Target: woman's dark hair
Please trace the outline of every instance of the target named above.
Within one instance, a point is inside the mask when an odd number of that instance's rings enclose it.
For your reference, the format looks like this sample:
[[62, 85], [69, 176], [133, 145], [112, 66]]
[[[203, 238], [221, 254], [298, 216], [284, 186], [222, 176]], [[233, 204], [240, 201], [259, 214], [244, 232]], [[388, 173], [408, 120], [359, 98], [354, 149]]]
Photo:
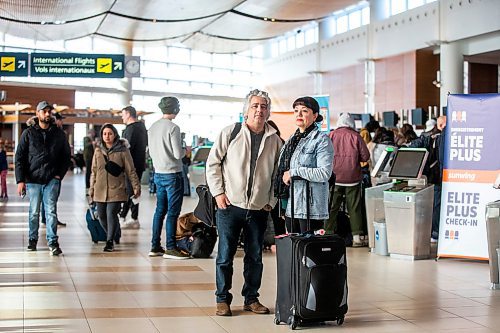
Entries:
[[108, 128], [112, 130], [115, 136], [114, 142], [116, 142], [120, 137], [117, 130], [114, 126], [114, 125], [110, 123], [105, 123], [101, 128], [100, 132], [100, 136], [101, 142], [105, 143], [104, 142], [103, 137], [103, 133], [104, 129]]
[[375, 143], [385, 143], [394, 144], [394, 132], [390, 130], [388, 130], [384, 127], [379, 127], [379, 128], [375, 130], [375, 134], [373, 140], [371, 140]]
[[371, 133], [371, 132], [375, 132], [380, 126], [379, 122], [373, 119], [372, 118], [365, 126], [366, 130]]

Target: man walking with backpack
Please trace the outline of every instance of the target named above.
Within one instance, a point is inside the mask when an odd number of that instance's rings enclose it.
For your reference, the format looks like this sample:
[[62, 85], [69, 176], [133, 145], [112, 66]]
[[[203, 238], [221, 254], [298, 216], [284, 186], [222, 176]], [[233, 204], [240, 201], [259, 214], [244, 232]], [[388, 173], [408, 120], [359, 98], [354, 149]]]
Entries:
[[216, 300], [217, 304], [216, 315], [223, 316], [232, 316], [230, 306], [233, 297], [230, 291], [232, 286], [233, 260], [237, 249], [239, 237], [242, 229], [245, 237], [244, 252], [244, 285], [242, 289], [244, 300], [244, 310], [260, 314], [268, 314], [270, 310], [258, 301], [263, 269], [262, 256], [263, 240], [269, 213], [277, 201], [273, 193], [273, 183], [282, 142], [274, 129], [266, 123], [270, 115], [271, 101], [267, 93], [256, 89], [247, 94], [244, 109], [244, 124], [226, 126], [218, 136], [208, 156], [206, 167], [207, 183], [218, 207], [216, 218], [219, 239], [216, 263]]

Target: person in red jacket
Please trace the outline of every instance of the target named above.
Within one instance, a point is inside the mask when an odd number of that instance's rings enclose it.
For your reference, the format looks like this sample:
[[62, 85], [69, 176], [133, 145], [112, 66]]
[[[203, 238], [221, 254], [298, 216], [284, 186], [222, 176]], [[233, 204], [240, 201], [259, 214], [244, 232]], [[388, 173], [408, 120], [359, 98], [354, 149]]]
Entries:
[[367, 162], [371, 156], [364, 140], [355, 129], [354, 119], [347, 113], [340, 115], [337, 124], [337, 129], [328, 134], [332, 141], [334, 149], [334, 159], [333, 168], [336, 178], [335, 186], [331, 194], [330, 218], [326, 223], [325, 227], [326, 233], [334, 233], [337, 229], [337, 215], [345, 194], [346, 207], [349, 214], [354, 247], [363, 246], [360, 236], [363, 232], [362, 204], [361, 199], [361, 185], [362, 175], [360, 162]]

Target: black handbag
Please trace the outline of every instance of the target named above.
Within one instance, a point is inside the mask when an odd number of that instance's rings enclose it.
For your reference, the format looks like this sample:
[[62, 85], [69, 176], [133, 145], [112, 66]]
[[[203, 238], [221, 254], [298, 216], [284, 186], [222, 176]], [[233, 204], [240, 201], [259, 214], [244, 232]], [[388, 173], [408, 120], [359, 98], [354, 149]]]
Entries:
[[106, 155], [103, 155], [106, 162], [105, 165], [105, 170], [110, 174], [115, 177], [117, 177], [124, 171], [124, 167], [123, 167], [112, 161], [110, 161]]

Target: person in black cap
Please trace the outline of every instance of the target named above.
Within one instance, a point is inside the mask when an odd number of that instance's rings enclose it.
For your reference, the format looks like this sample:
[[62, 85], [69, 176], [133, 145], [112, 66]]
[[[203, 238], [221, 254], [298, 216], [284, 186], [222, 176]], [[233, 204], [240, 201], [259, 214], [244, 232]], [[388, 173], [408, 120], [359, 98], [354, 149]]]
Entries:
[[[151, 157], [155, 171], [154, 176], [154, 180], [157, 190], [157, 204], [153, 219], [152, 232], [152, 246], [148, 256], [162, 256], [169, 259], [189, 259], [189, 255], [179, 250], [176, 244], [176, 235], [177, 221], [182, 207], [184, 186], [182, 175], [182, 163], [181, 159], [185, 155], [185, 151], [182, 147], [182, 141], [180, 129], [173, 121], [176, 117], [180, 110], [180, 104], [176, 97], [169, 96], [162, 98], [158, 106], [163, 114], [163, 117], [152, 125], [148, 131], [149, 153]], [[166, 227], [166, 251], [161, 245], [161, 236], [164, 220]]]
[[[130, 146], [129, 150], [132, 157], [136, 173], [139, 180], [139, 182], [145, 169], [146, 159], [146, 148], [148, 144], [148, 139], [147, 130], [143, 122], [137, 119], [137, 110], [132, 106], [123, 107], [121, 114], [123, 123], [127, 125], [121, 136], [127, 140]], [[129, 179], [127, 178], [126, 182], [127, 190], [129, 197], [128, 201], [124, 202], [120, 214], [120, 224], [123, 229], [140, 229], [140, 223], [138, 219], [139, 211], [139, 203], [135, 204], [131, 198], [133, 195], [133, 189]], [[131, 221], [125, 221], [129, 210], [131, 211]]]
[[[52, 110], [53, 117], [55, 118], [55, 124], [59, 129], [63, 130], [63, 121], [64, 117], [58, 112]], [[46, 221], [44, 207], [45, 206], [41, 205], [41, 211], [40, 209], [41, 219], [41, 223], [45, 225], [46, 225]], [[63, 222], [58, 219], [57, 214], [57, 203], [56, 201], [56, 210], [55, 210], [57, 221], [57, 225], [62, 227], [66, 227], [66, 223]], [[60, 193], [60, 189], [59, 187], [59, 192], [57, 196], [57, 201], [59, 197]]]
[[17, 147], [15, 159], [15, 170], [18, 194], [23, 197], [27, 193], [30, 201], [29, 216], [29, 238], [28, 251], [37, 251], [40, 205], [44, 206], [47, 224], [46, 235], [50, 254], [56, 256], [62, 254], [58, 241], [56, 205], [62, 180], [70, 165], [70, 148], [64, 132], [55, 125], [55, 120], [51, 113], [54, 107], [46, 101], [41, 101], [36, 107], [36, 116], [27, 120], [28, 128], [23, 131]]
[[[295, 122], [297, 129], [293, 135], [287, 140], [282, 150], [278, 170], [274, 184], [275, 197], [280, 198], [286, 210], [285, 219], [288, 232], [303, 232], [311, 230], [317, 230], [323, 228], [324, 222], [328, 217], [329, 180], [332, 172], [333, 154], [333, 146], [327, 135], [319, 130], [319, 124], [323, 121], [318, 102], [312, 97], [307, 96], [296, 99], [293, 105]], [[310, 181], [310, 189], [306, 188], [307, 184], [303, 181], [297, 181], [294, 185], [294, 225], [291, 225], [291, 217], [290, 186], [291, 177], [297, 176]], [[314, 194], [308, 203], [304, 194], [307, 190]], [[309, 230], [307, 224], [307, 212], [308, 204], [310, 221]]]

